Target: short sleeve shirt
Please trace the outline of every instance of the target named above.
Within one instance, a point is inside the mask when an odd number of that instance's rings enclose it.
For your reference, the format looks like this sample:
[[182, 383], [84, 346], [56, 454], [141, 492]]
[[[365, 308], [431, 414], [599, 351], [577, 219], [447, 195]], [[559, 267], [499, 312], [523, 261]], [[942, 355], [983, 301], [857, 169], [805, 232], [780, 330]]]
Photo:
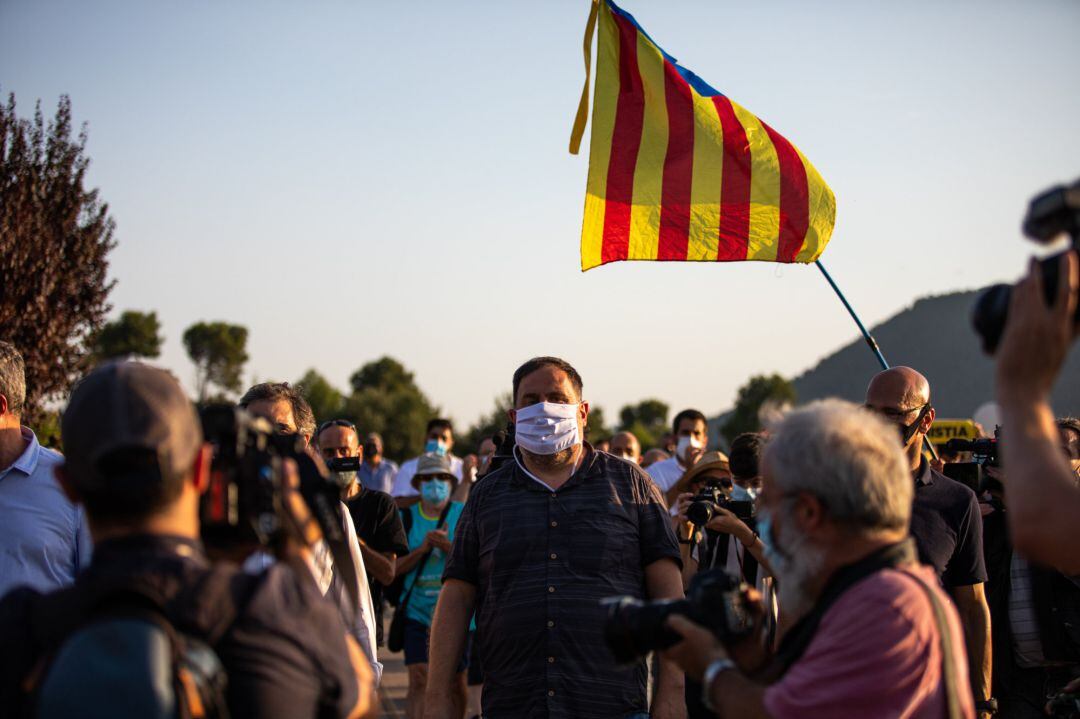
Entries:
[[935, 471], [924, 460], [915, 474], [915, 495], [909, 532], [916, 541], [920, 561], [933, 567], [946, 588], [984, 583], [987, 578], [983, 549], [983, 526], [977, 498], [970, 488]]
[[64, 460], [59, 453], [40, 446], [34, 433], [24, 426], [21, 436], [26, 443], [25, 451], [8, 467], [0, 470], [0, 557], [0, 596], [21, 585], [29, 586], [39, 591], [48, 591], [71, 585], [80, 571], [89, 565], [91, 557], [91, 540], [82, 508], [72, 504], [64, 494], [53, 474], [54, 468]]
[[685, 472], [684, 468], [678, 463], [678, 459], [674, 456], [654, 463], [645, 470], [662, 492], [666, 492], [680, 480]]
[[361, 489], [360, 493], [347, 500], [346, 504], [352, 517], [358, 538], [378, 553], [391, 552], [400, 557], [409, 552], [407, 540], [398, 509], [391, 496], [385, 492], [366, 489]]
[[[913, 719], [939, 719], [947, 715], [940, 636], [926, 590], [905, 571], [889, 569], [878, 572], [851, 586], [826, 612], [806, 651], [778, 682], [765, 689], [764, 704], [773, 719], [877, 719], [881, 717], [909, 717]], [[953, 681], [961, 699], [962, 716], [975, 716], [964, 651], [963, 635], [955, 609], [937, 585], [930, 567], [921, 566], [911, 569], [932, 587], [947, 615], [956, 661]]]
[[485, 717], [618, 717], [647, 710], [645, 662], [628, 667], [617, 666], [601, 635], [606, 613], [599, 600], [619, 594], [645, 598], [645, 566], [666, 558], [680, 564], [678, 546], [667, 512], [656, 486], [637, 465], [595, 450], [586, 445], [586, 454], [574, 475], [555, 492], [528, 474], [518, 462], [508, 463], [475, 484], [462, 516], [444, 576], [476, 585], [476, 618], [479, 656], [485, 671], [483, 706]]

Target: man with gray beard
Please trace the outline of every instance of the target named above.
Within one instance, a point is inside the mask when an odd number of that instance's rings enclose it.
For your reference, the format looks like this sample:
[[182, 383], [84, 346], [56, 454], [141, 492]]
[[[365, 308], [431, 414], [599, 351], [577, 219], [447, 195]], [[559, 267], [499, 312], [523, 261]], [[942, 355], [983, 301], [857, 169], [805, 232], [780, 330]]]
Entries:
[[974, 705], [968, 681], [963, 636], [956, 612], [938, 584], [933, 568], [920, 565], [909, 533], [913, 486], [895, 429], [866, 410], [838, 400], [829, 400], [792, 412], [775, 427], [762, 458], [763, 484], [757, 502], [758, 528], [777, 581], [785, 632], [775, 655], [765, 649], [759, 634], [724, 648], [709, 631], [680, 616], [670, 617], [668, 625], [685, 639], [665, 653], [692, 677], [702, 679], [704, 703], [721, 717], [833, 717], [974, 717]]

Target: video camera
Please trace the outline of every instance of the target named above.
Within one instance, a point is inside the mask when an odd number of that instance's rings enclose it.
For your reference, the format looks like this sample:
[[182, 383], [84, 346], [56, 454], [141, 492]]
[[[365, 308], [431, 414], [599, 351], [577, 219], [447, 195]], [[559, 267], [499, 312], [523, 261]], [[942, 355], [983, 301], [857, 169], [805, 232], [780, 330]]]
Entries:
[[340, 489], [327, 479], [326, 471], [306, 450], [299, 435], [276, 434], [268, 422], [232, 405], [217, 404], [204, 407], [200, 412], [204, 438], [215, 447], [208, 488], [200, 500], [201, 536], [210, 551], [220, 553], [240, 551], [260, 545], [275, 550], [281, 548], [288, 533], [303, 538], [306, 534], [284, 498], [284, 461], [290, 459], [296, 463], [299, 476], [299, 494], [319, 526], [332, 556], [335, 568], [351, 595], [356, 593], [356, 573], [346, 540], [341, 511]]
[[687, 519], [696, 527], [704, 527], [715, 515], [718, 507], [732, 512], [737, 518], [744, 521], [753, 517], [755, 512], [753, 501], [731, 500], [725, 490], [716, 482], [709, 482], [694, 496], [686, 512]]
[[629, 596], [608, 597], [600, 601], [608, 610], [603, 632], [606, 642], [618, 664], [629, 664], [645, 656], [651, 651], [665, 649], [681, 642], [681, 637], [665, 625], [669, 616], [678, 614], [706, 627], [722, 642], [727, 644], [747, 636], [753, 631], [755, 624], [746, 596], [749, 587], [736, 577], [721, 569], [713, 569], [696, 574], [691, 581], [685, 599], [677, 600], [643, 601]]
[[[1070, 249], [1040, 261], [1045, 298], [1048, 305], [1053, 304], [1057, 291], [1060, 263], [1067, 252], [1080, 253], [1080, 179], [1069, 186], [1060, 185], [1043, 192], [1031, 200], [1028, 212], [1023, 223], [1023, 231], [1028, 238], [1041, 244], [1049, 244], [1063, 233], [1070, 235], [1072, 245]], [[972, 313], [972, 324], [982, 339], [984, 352], [991, 355], [996, 351], [1006, 322], [1012, 287], [1004, 283], [986, 289], [977, 300]], [[1080, 325], [1080, 306], [1074, 318], [1075, 324]]]
[[983, 470], [987, 467], [999, 467], [1000, 445], [1000, 427], [995, 427], [994, 438], [981, 438], [972, 440], [950, 439], [945, 446], [948, 453], [969, 452], [973, 455], [974, 461], [949, 463], [943, 467], [945, 476], [965, 484], [977, 494], [987, 490], [1001, 490], [1000, 482], [987, 476]]

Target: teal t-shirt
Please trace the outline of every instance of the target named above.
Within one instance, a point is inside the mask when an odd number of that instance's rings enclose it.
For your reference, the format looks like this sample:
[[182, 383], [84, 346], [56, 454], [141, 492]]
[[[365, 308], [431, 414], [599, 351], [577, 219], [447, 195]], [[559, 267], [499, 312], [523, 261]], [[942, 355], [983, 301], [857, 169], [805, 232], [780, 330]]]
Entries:
[[[433, 614], [442, 585], [442, 578], [446, 557], [446, 553], [435, 547], [423, 567], [423, 574], [417, 579], [417, 569], [413, 569], [405, 578], [402, 591], [402, 596], [416, 584], [408, 600], [406, 618], [431, 626]], [[411, 552], [421, 545], [427, 533], [435, 530], [440, 516], [429, 517], [423, 512], [420, 502], [405, 510], [411, 513], [411, 524], [408, 534], [408, 545]], [[465, 505], [459, 502], [452, 502], [443, 528], [447, 530], [449, 539], [453, 542], [457, 522]]]

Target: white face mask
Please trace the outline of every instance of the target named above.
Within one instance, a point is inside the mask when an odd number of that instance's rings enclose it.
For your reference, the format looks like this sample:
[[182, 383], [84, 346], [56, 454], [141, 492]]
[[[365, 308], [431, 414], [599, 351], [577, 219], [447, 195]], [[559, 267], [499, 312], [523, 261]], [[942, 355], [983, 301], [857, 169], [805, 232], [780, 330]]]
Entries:
[[679, 436], [676, 449], [676, 455], [685, 461], [687, 458], [687, 452], [688, 448], [699, 449], [703, 448], [703, 442], [692, 436], [689, 435]]
[[542, 455], [552, 455], [581, 443], [577, 417], [580, 404], [560, 404], [541, 402], [516, 411], [515, 428], [516, 444], [531, 453]]

